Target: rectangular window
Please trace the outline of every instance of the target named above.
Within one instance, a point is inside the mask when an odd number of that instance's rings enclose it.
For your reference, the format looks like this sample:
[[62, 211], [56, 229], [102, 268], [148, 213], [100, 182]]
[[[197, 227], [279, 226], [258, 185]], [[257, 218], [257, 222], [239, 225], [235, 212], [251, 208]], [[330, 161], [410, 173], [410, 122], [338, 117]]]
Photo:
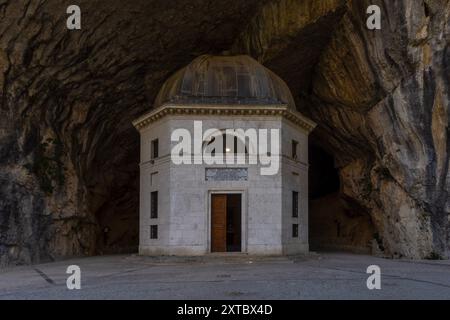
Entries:
[[159, 143], [158, 139], [154, 139], [156, 140], [152, 140], [151, 145], [151, 158], [154, 159], [159, 157]]
[[292, 230], [292, 237], [294, 238], [298, 238], [298, 224], [293, 224], [292, 227], [293, 227]]
[[158, 218], [158, 192], [156, 191], [152, 192], [151, 193], [151, 212], [150, 217], [151, 219], [155, 219]]
[[151, 225], [150, 228], [150, 239], [157, 239], [158, 237], [158, 226], [156, 225]]
[[292, 140], [292, 157], [293, 159], [297, 159], [297, 152], [298, 146], [298, 142], [294, 140]]
[[298, 216], [298, 194], [299, 196], [298, 192], [294, 191], [292, 193], [292, 217], [297, 218]]
[[158, 183], [158, 172], [155, 172], [150, 174], [150, 185], [153, 186], [157, 185]]

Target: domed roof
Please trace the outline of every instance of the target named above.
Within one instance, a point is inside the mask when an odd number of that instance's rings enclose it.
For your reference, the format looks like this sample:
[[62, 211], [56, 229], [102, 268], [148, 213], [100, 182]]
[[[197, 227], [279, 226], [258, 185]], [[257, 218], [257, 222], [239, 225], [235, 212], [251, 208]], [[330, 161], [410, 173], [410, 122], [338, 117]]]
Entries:
[[154, 103], [155, 108], [167, 103], [188, 104], [220, 104], [275, 105], [286, 104], [290, 108], [295, 109], [295, 102], [287, 85], [283, 80], [252, 58], [244, 55], [232, 56], [222, 56], [202, 55], [194, 60], [187, 66], [178, 71], [167, 80], [162, 87]]

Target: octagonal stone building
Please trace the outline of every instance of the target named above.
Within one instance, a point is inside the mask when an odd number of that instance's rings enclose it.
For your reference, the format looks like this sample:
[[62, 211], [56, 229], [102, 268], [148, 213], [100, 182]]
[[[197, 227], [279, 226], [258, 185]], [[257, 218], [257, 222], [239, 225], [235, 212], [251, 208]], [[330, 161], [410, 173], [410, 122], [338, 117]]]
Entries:
[[201, 255], [217, 252], [239, 252], [262, 255], [274, 255], [303, 253], [308, 251], [308, 134], [316, 127], [314, 123], [297, 112], [294, 100], [287, 85], [275, 74], [248, 56], [217, 56], [205, 55], [199, 57], [168, 79], [162, 87], [154, 103], [153, 109], [133, 122], [141, 137], [140, 190], [140, 237], [139, 252], [143, 255]]

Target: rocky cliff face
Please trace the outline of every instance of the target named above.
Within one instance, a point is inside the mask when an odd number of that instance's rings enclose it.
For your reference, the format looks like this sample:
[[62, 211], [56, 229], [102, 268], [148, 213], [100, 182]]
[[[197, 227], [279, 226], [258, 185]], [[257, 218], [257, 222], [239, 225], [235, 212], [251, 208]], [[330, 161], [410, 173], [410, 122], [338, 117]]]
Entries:
[[[149, 108], [162, 82], [173, 72], [201, 54], [228, 51], [251, 54], [287, 81], [296, 97], [299, 110], [320, 124], [311, 142], [333, 155], [340, 179], [339, 199], [349, 213], [344, 223], [359, 225], [351, 232], [362, 233], [352, 238], [367, 240], [373, 232], [371, 245], [377, 253], [391, 257], [434, 258], [448, 256], [450, 243], [449, 103], [450, 75], [450, 0], [407, 1], [329, 0], [169, 1], [78, 1], [82, 12], [82, 30], [69, 32], [66, 27], [68, 1], [5, 0], [0, 3], [0, 263], [27, 263], [66, 256], [135, 250], [137, 243], [137, 221], [139, 139], [130, 122]], [[371, 4], [378, 4], [382, 10], [382, 30], [369, 31], [366, 27], [366, 8]], [[321, 217], [328, 198], [337, 199], [326, 195], [321, 204]]]
[[[368, 214], [375, 229], [374, 245], [383, 251], [384, 255], [397, 257], [428, 258], [448, 255], [450, 234], [449, 224], [450, 188], [449, 157], [449, 61], [450, 1], [318, 1], [314, 3], [283, 1], [278, 5], [270, 5], [255, 19], [239, 41], [241, 48], [255, 54], [288, 81], [293, 90], [298, 89], [300, 110], [320, 124], [314, 140], [333, 155], [340, 173], [341, 197], [361, 214]], [[366, 8], [372, 4], [378, 4], [382, 10], [382, 30], [372, 32], [366, 28]], [[317, 54], [313, 51], [327, 33], [319, 32], [328, 28], [335, 30], [326, 46]], [[300, 87], [309, 67], [312, 78], [307, 89]], [[291, 15], [307, 11], [307, 22]], [[266, 45], [272, 42], [279, 43], [285, 40], [284, 46]], [[372, 227], [366, 223], [365, 230]], [[254, 30], [264, 30], [257, 34]]]

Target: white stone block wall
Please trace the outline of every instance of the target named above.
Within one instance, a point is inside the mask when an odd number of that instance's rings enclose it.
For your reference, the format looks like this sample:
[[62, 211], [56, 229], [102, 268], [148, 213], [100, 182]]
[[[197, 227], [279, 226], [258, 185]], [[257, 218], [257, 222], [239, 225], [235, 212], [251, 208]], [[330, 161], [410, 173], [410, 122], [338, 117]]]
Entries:
[[[283, 155], [282, 160], [283, 210], [283, 253], [287, 254], [307, 253], [309, 249], [308, 232], [308, 138], [307, 133], [292, 125], [290, 122], [283, 120], [283, 128], [282, 132], [283, 146], [282, 151]], [[299, 192], [298, 213], [298, 218], [293, 217], [293, 191]], [[297, 159], [292, 159], [292, 140], [298, 141], [297, 154]], [[298, 238], [294, 238], [292, 235], [293, 224], [298, 224]]]
[[[169, 146], [170, 139], [168, 121], [165, 119], [141, 132], [141, 138], [140, 199], [140, 241], [139, 250], [140, 254], [164, 254], [163, 246], [169, 241], [169, 227], [170, 223], [168, 213], [171, 205], [169, 184], [170, 178], [170, 150]], [[158, 191], [158, 219], [150, 219], [151, 192]], [[159, 156], [152, 164], [151, 153], [151, 142], [155, 139], [159, 139]], [[150, 225], [158, 225], [158, 239], [150, 239]]]
[[[252, 254], [288, 254], [308, 251], [307, 218], [307, 156], [307, 134], [278, 116], [205, 116], [169, 115], [141, 131], [141, 180], [140, 203], [140, 254], [195, 255], [210, 253], [210, 197], [212, 193], [241, 193], [243, 206], [242, 215], [242, 251]], [[203, 131], [209, 128], [221, 129], [234, 128], [246, 129], [251, 128], [260, 129], [281, 128], [282, 155], [279, 174], [272, 176], [261, 176], [259, 165], [244, 165], [240, 164], [230, 165], [174, 165], [169, 158], [170, 150], [175, 143], [171, 143], [170, 138], [172, 130], [178, 128], [190, 129], [193, 138], [193, 120], [203, 120]], [[205, 181], [205, 171], [207, 167], [225, 167], [248, 168], [248, 181]], [[297, 188], [300, 194], [299, 205], [299, 239], [292, 239], [292, 200], [291, 196], [292, 188]], [[158, 191], [158, 219], [150, 219], [150, 191]], [[286, 159], [286, 153], [290, 154], [292, 137], [299, 142], [299, 162]], [[150, 162], [151, 140], [159, 138], [159, 157], [154, 163]], [[158, 240], [150, 239], [150, 224], [158, 224]], [[158, 172], [156, 181], [150, 185], [150, 174]], [[298, 176], [292, 176], [293, 171], [298, 172]]]

